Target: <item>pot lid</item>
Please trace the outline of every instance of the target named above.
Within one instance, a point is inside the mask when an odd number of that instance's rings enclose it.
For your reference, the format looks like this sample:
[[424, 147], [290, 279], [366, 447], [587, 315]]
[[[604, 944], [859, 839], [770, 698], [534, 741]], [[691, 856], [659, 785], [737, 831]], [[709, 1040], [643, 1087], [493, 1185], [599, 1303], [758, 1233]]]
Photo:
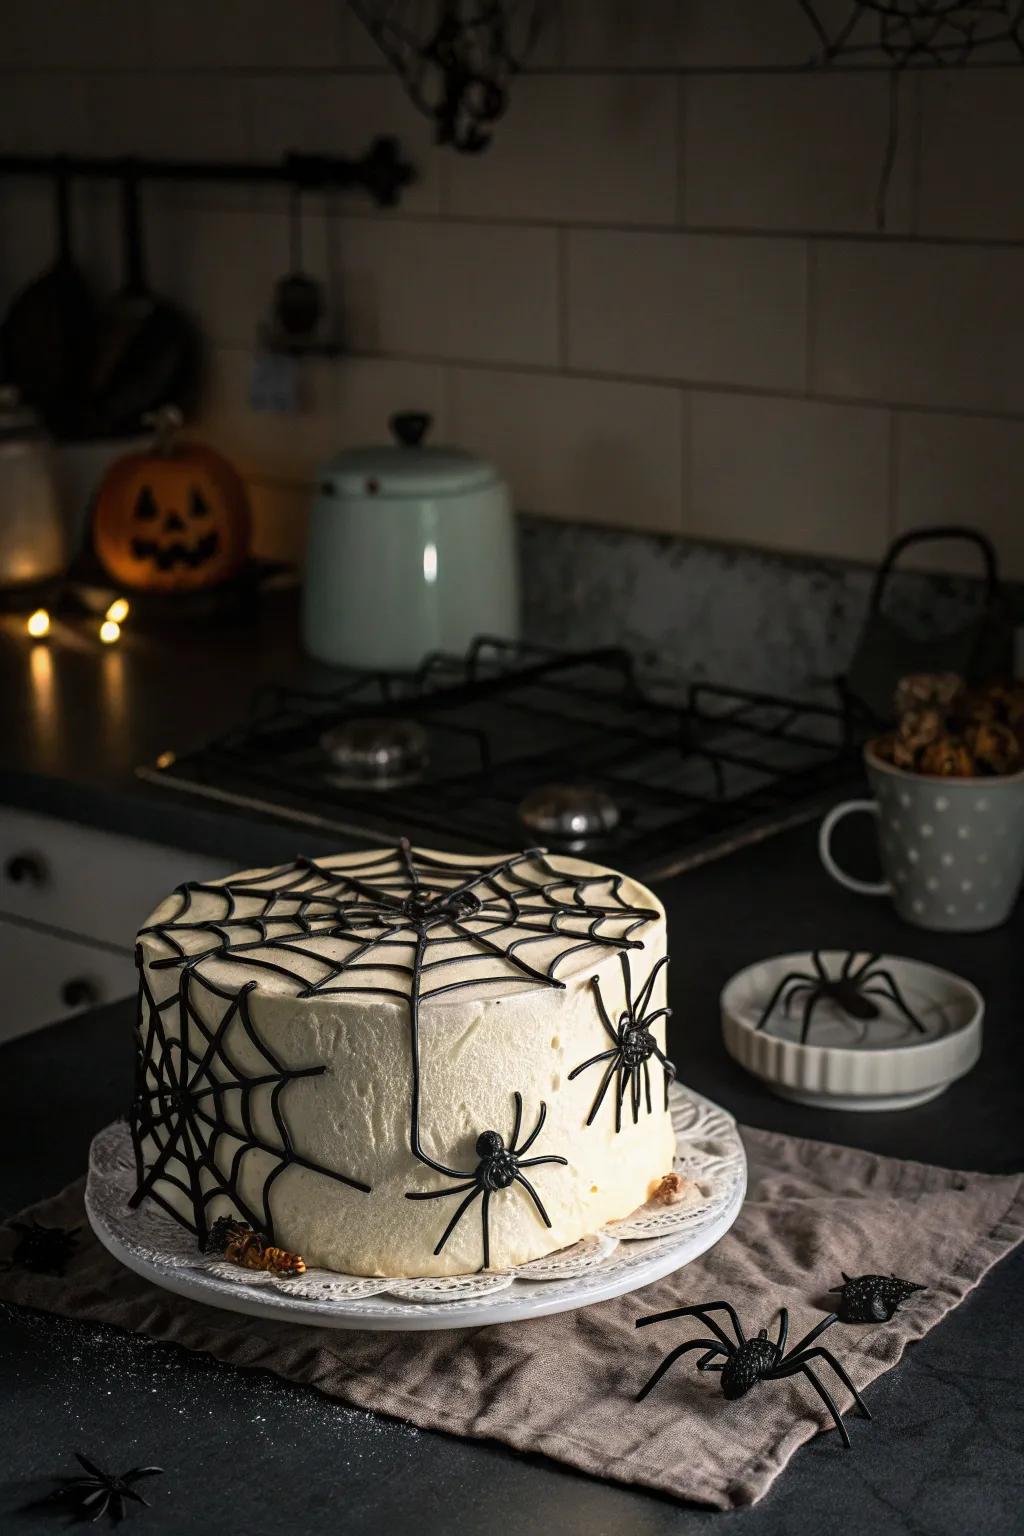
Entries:
[[410, 498], [457, 496], [496, 483], [500, 478], [494, 466], [468, 452], [452, 447], [425, 446], [422, 441], [431, 424], [431, 418], [427, 413], [403, 412], [391, 417], [389, 424], [395, 440], [395, 444], [346, 450], [326, 465], [322, 473], [323, 486], [338, 496], [378, 495], [383, 497]]

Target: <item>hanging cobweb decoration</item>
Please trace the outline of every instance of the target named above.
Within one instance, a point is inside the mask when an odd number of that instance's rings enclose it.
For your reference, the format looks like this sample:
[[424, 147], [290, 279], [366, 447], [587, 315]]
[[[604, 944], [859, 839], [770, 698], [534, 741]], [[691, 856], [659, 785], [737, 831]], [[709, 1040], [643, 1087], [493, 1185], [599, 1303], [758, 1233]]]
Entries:
[[843, 16], [830, 24], [819, 14], [824, 8], [820, 0], [799, 0], [821, 43], [822, 62], [883, 62], [895, 68], [920, 65], [960, 65], [972, 62], [980, 52], [999, 51], [1004, 58], [1024, 58], [1024, 0], [848, 0]]
[[495, 125], [507, 108], [511, 80], [523, 67], [532, 52], [551, 8], [551, 0], [348, 0], [351, 7], [399, 75], [414, 104], [434, 122], [437, 142], [465, 153], [477, 153], [488, 146]]
[[820, 51], [812, 63], [862, 68], [881, 67], [889, 70], [889, 116], [887, 140], [879, 179], [876, 206], [876, 225], [885, 230], [888, 189], [898, 150], [900, 123], [900, 83], [905, 70], [915, 67], [968, 66], [978, 62], [1024, 63], [1024, 0], [846, 0], [845, 6], [829, 6], [826, 19], [824, 0], [798, 0], [817, 36]]
[[[217, 1200], [258, 1230], [273, 1237], [272, 1193], [277, 1179], [288, 1166], [298, 1166], [368, 1194], [369, 1185], [311, 1160], [296, 1152], [285, 1115], [283, 1096], [289, 1082], [325, 1073], [324, 1064], [286, 1069], [257, 1031], [250, 1012], [251, 982], [232, 995], [185, 968], [175, 991], [158, 1003], [140, 965], [136, 1078], [130, 1121], [137, 1180], [132, 1207], [148, 1196], [195, 1233], [202, 1247], [210, 1229], [210, 1205]], [[259, 1202], [254, 1207], [243, 1197], [240, 1186], [252, 1160], [258, 1161]], [[211, 1006], [220, 1013], [213, 1026], [204, 1020]], [[168, 1199], [167, 1190], [175, 1191], [178, 1199]]]
[[420, 1145], [421, 1030], [432, 1000], [461, 990], [509, 992], [520, 988], [563, 987], [562, 976], [572, 958], [643, 947], [634, 934], [659, 914], [653, 909], [633, 905], [623, 897], [621, 877], [609, 871], [586, 876], [557, 869], [539, 849], [488, 863], [452, 859], [412, 849], [404, 839], [397, 848], [336, 867], [310, 859], [221, 883], [196, 882], [179, 887], [173, 912], [141, 932], [151, 945], [150, 970], [197, 971], [231, 997], [233, 975], [241, 986], [263, 972], [298, 997], [311, 998], [353, 993], [400, 999], [408, 1006], [411, 1067], [410, 1149], [420, 1161], [438, 1167]]

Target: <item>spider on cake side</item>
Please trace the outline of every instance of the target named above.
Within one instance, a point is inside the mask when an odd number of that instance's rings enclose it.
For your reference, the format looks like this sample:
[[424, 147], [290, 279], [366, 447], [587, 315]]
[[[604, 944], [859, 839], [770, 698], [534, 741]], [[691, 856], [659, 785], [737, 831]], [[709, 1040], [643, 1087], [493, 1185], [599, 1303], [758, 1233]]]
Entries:
[[518, 1090], [514, 1094], [515, 1109], [513, 1129], [507, 1146], [503, 1136], [495, 1130], [485, 1130], [476, 1139], [476, 1153], [479, 1161], [473, 1170], [460, 1170], [432, 1161], [430, 1165], [449, 1177], [461, 1181], [452, 1188], [431, 1191], [407, 1192], [406, 1198], [412, 1200], [431, 1200], [467, 1192], [445, 1229], [433, 1252], [439, 1255], [465, 1213], [478, 1196], [482, 1196], [483, 1269], [488, 1269], [490, 1262], [489, 1209], [492, 1195], [518, 1183], [525, 1188], [545, 1225], [550, 1228], [551, 1221], [534, 1186], [521, 1172], [522, 1168], [550, 1164], [567, 1165], [567, 1159], [556, 1154], [529, 1158], [524, 1157], [538, 1137], [546, 1119], [546, 1104], [541, 1102], [535, 1127], [522, 1145], [518, 1145], [522, 1122], [523, 1100]]
[[664, 1007], [647, 1014], [658, 974], [669, 963], [666, 955], [655, 964], [635, 1000], [632, 999], [632, 984], [628, 956], [621, 951], [619, 956], [623, 974], [625, 1006], [616, 1025], [610, 1018], [601, 992], [599, 976], [594, 975], [592, 981], [598, 1010], [604, 1030], [612, 1042], [612, 1047], [591, 1057], [574, 1068], [568, 1075], [569, 1082], [596, 1063], [607, 1063], [586, 1122], [588, 1126], [594, 1123], [613, 1077], [617, 1076], [615, 1096], [615, 1128], [617, 1133], [621, 1130], [623, 1102], [628, 1088], [630, 1092], [633, 1124], [638, 1124], [642, 1086], [648, 1115], [653, 1111], [649, 1062], [653, 1056], [661, 1064], [664, 1078], [664, 1105], [668, 1108], [668, 1089], [676, 1074], [675, 1066], [658, 1047], [652, 1027], [659, 1018], [671, 1016], [671, 1008]]

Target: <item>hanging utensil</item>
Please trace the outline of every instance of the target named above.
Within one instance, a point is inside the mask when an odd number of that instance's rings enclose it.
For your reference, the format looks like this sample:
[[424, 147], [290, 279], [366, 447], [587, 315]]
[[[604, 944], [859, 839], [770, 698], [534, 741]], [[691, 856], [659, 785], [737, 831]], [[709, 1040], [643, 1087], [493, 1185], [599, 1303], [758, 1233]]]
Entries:
[[172, 401], [186, 411], [195, 399], [200, 361], [199, 337], [190, 319], [176, 306], [152, 293], [147, 284], [138, 177], [129, 170], [122, 183], [122, 209], [125, 277], [122, 289], [109, 304], [102, 319], [97, 359], [92, 382], [92, 405], [98, 432], [113, 435], [140, 431], [143, 416]]
[[55, 262], [45, 274], [31, 283], [15, 298], [4, 323], [0, 343], [6, 380], [16, 386], [22, 398], [36, 408], [52, 432], [64, 437], [79, 434], [85, 412], [84, 401], [96, 345], [96, 308], [90, 286], [73, 257], [70, 202], [71, 186], [66, 169], [61, 167], [54, 178], [57, 249]]
[[325, 312], [324, 295], [320, 284], [303, 270], [301, 189], [294, 185], [291, 190], [290, 213], [290, 242], [291, 270], [275, 286], [273, 312], [275, 326], [284, 338], [298, 344], [308, 344], [314, 341]]

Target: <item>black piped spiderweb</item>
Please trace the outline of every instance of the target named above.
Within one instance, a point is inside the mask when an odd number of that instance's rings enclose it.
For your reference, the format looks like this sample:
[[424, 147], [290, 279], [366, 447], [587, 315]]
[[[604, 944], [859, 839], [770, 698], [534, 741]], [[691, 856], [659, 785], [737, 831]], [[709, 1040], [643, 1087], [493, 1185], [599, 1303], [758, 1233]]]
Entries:
[[[232, 995], [185, 968], [176, 991], [158, 1004], [140, 962], [137, 1074], [130, 1122], [138, 1178], [132, 1206], [148, 1195], [192, 1229], [203, 1244], [208, 1231], [207, 1206], [220, 1195], [227, 1198], [235, 1212], [261, 1231], [273, 1236], [271, 1196], [276, 1180], [287, 1166], [300, 1166], [366, 1193], [368, 1185], [296, 1153], [281, 1102], [286, 1088], [293, 1080], [323, 1074], [324, 1065], [286, 1069], [256, 1030], [249, 1010], [253, 981]], [[242, 1197], [239, 1186], [244, 1167], [258, 1157], [263, 1173], [258, 1207], [254, 1208]], [[199, 1012], [203, 994], [223, 1007], [212, 1028]], [[183, 1196], [192, 1214], [188, 1220], [161, 1191], [166, 1184]], [[247, 1044], [252, 1068], [242, 1065], [243, 1043]]]
[[621, 877], [610, 873], [584, 877], [558, 871], [541, 851], [533, 850], [496, 862], [463, 862], [412, 850], [404, 840], [397, 848], [336, 869], [309, 859], [221, 884], [195, 883], [179, 887], [177, 911], [144, 931], [164, 953], [149, 961], [153, 971], [176, 967], [214, 977], [229, 997], [232, 969], [250, 978], [261, 971], [306, 999], [352, 993], [399, 998], [409, 1006], [411, 1067], [410, 1148], [419, 1161], [444, 1172], [421, 1143], [421, 1010], [435, 998], [462, 989], [564, 986], [557, 973], [572, 956], [587, 950], [624, 950], [643, 946], [631, 935], [658, 913], [623, 900]]

